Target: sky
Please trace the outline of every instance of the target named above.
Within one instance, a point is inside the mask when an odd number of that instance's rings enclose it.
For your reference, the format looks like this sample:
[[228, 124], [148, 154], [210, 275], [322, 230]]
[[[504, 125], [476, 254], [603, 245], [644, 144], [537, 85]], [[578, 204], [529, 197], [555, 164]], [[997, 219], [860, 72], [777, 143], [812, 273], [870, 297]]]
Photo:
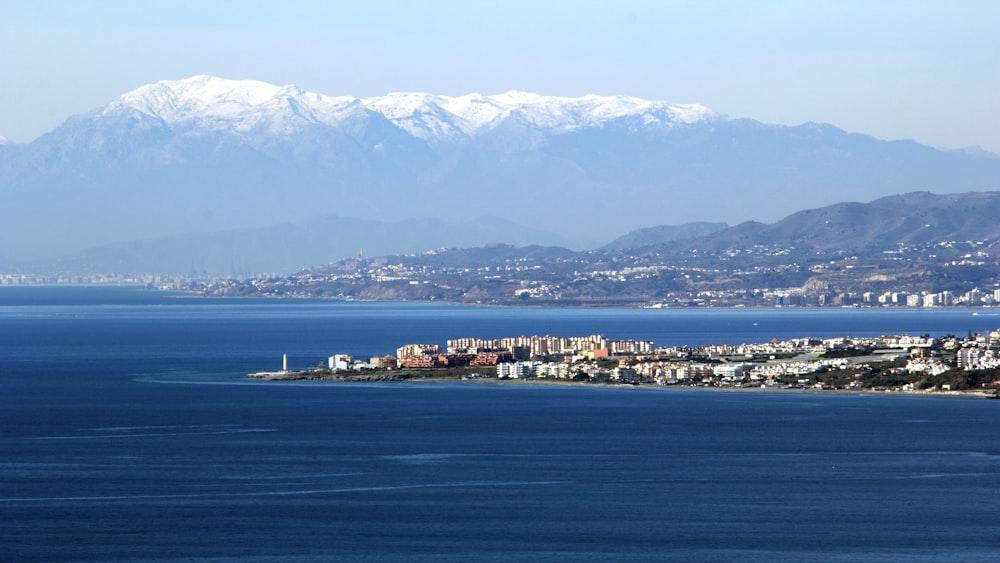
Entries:
[[910, 139], [939, 148], [978, 147], [1000, 153], [1000, 0], [838, 0], [674, 1], [670, 0], [548, 1], [238, 0], [0, 0], [0, 137], [28, 143], [72, 116], [95, 109], [144, 84], [205, 74], [232, 79], [254, 79], [331, 95], [375, 96], [393, 92], [418, 91], [444, 95], [491, 94], [520, 90], [558, 96], [625, 95], [674, 103], [699, 103], [725, 115], [791, 125], [815, 121], [885, 139]]

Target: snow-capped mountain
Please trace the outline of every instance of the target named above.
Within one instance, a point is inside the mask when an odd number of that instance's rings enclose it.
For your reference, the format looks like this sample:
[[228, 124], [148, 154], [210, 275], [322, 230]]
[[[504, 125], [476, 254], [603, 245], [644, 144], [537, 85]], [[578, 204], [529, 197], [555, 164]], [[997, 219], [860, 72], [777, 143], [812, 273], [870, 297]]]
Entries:
[[99, 244], [294, 222], [320, 215], [399, 221], [415, 218], [445, 218], [457, 222], [490, 215], [571, 238], [581, 248], [641, 227], [701, 221], [775, 220], [799, 209], [920, 190], [941, 193], [1000, 189], [1000, 157], [940, 151], [908, 141], [887, 142], [817, 123], [783, 126], [725, 117], [697, 104], [673, 104], [624, 96], [559, 97], [513, 91], [495, 95], [469, 94], [455, 97], [418, 93], [398, 93], [369, 98], [327, 95], [255, 81], [200, 76], [142, 86], [87, 114], [76, 116], [29, 144], [0, 143], [0, 262], [52, 256]]
[[309, 124], [339, 127], [363, 108], [380, 115], [407, 133], [427, 141], [438, 142], [464, 137], [474, 137], [490, 130], [506, 119], [516, 119], [526, 125], [544, 130], [564, 132], [579, 128], [599, 126], [605, 122], [628, 117], [639, 117], [644, 125], [689, 124], [717, 118], [711, 110], [696, 104], [675, 105], [622, 96], [586, 96], [578, 98], [556, 97], [513, 91], [497, 95], [470, 94], [458, 97], [441, 96], [422, 93], [394, 93], [378, 97], [328, 96], [301, 90], [294, 86], [278, 86], [254, 80], [229, 80], [208, 76], [198, 76], [183, 80], [164, 81], [144, 86], [125, 94], [95, 114], [96, 119], [135, 112], [163, 122], [166, 126], [184, 128], [199, 127], [243, 133], [265, 127], [268, 132], [289, 135]]

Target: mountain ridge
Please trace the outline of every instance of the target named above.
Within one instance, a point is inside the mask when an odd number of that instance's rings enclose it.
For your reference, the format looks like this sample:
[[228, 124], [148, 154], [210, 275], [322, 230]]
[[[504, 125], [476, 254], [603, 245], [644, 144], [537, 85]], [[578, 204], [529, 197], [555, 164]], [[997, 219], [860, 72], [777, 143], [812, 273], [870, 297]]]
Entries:
[[870, 248], [891, 249], [896, 246], [940, 242], [975, 240], [1000, 240], [1000, 192], [970, 192], [958, 194], [935, 194], [928, 192], [912, 192], [879, 198], [867, 203], [843, 202], [829, 206], [798, 211], [772, 224], [746, 222], [687, 242], [653, 245], [657, 251], [684, 252], [696, 247], [717, 251], [751, 245], [768, 245], [805, 250], [862, 252]]
[[638, 229], [631, 231], [600, 247], [601, 250], [623, 250], [648, 246], [675, 241], [694, 239], [723, 230], [731, 226], [726, 223], [692, 222], [679, 225], [663, 225]]
[[[517, 117], [536, 127], [559, 130], [599, 125], [603, 122], [629, 116], [640, 116], [645, 123], [690, 123], [713, 118], [712, 110], [696, 104], [670, 104], [625, 96], [600, 96], [562, 97], [515, 91], [494, 95], [472, 93], [455, 97], [417, 92], [398, 92], [376, 97], [331, 96], [302, 90], [293, 85], [279, 86], [255, 80], [228, 80], [206, 75], [180, 80], [167, 80], [140, 87], [117, 98], [95, 113], [99, 117], [137, 111], [172, 126], [192, 122], [218, 126], [233, 121], [232, 130], [245, 132], [261, 124], [268, 117], [281, 112], [288, 118], [297, 117], [301, 122], [337, 126], [362, 108], [377, 113], [411, 135], [427, 140], [442, 141], [459, 134], [473, 136], [489, 130], [505, 119]], [[289, 122], [275, 131], [287, 134], [295, 133], [295, 124]]]

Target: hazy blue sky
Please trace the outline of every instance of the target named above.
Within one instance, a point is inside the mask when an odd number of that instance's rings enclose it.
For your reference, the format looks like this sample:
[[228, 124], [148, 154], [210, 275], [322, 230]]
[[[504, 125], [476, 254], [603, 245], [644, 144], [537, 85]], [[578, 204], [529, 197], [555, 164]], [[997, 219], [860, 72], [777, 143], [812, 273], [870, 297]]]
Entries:
[[0, 0], [0, 134], [18, 142], [29, 141], [71, 116], [103, 105], [118, 95], [149, 82], [207, 74], [235, 79], [252, 78], [332, 95], [370, 96], [402, 91], [424, 91], [438, 94], [497, 93], [515, 89], [552, 95], [623, 94], [678, 103], [696, 102], [725, 114], [787, 124], [820, 121], [887, 139], [911, 138], [938, 147], [954, 148], [978, 145], [1000, 154], [1000, 1], [865, 0], [861, 1], [577, 1], [302, 1]]

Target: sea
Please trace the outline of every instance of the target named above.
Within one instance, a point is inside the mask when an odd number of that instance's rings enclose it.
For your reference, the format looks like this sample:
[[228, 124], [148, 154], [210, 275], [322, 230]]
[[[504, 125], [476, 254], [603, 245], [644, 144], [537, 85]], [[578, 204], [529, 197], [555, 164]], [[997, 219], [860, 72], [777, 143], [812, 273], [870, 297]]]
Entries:
[[884, 394], [718, 391], [672, 388], [484, 383], [350, 383], [261, 381], [246, 379], [246, 373], [279, 369], [285, 353], [292, 369], [306, 368], [337, 352], [362, 357], [391, 354], [404, 343], [444, 344], [448, 338], [546, 334], [652, 340], [658, 346], [753, 342], [799, 337], [872, 336], [883, 334], [963, 335], [1000, 328], [998, 309], [608, 309], [490, 308], [439, 304], [338, 302], [318, 300], [213, 299], [123, 287], [0, 287], [0, 561], [1000, 561], [1000, 400]]

